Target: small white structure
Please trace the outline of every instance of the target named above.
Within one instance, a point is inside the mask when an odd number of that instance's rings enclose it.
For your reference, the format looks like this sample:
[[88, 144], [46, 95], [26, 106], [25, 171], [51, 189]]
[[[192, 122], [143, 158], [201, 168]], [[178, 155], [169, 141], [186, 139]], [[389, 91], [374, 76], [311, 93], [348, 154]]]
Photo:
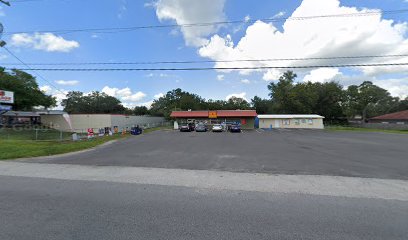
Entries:
[[324, 117], [323, 116], [311, 114], [311, 115], [290, 114], [286, 115], [258, 115], [259, 121], [259, 128], [267, 129], [280, 128], [295, 128], [320, 129], [324, 129], [323, 121]]

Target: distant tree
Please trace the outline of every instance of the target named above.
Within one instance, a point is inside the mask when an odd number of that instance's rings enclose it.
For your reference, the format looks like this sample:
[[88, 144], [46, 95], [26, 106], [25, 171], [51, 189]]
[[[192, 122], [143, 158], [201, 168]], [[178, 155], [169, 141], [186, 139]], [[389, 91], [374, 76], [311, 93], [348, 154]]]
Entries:
[[209, 99], [206, 103], [208, 111], [209, 110], [223, 110], [227, 108], [227, 101], [221, 100], [215, 100]]
[[16, 110], [29, 111], [33, 109], [34, 107], [41, 106], [45, 108], [56, 106], [56, 100], [54, 97], [47, 95], [42, 91], [40, 89], [36, 81], [35, 77], [25, 72], [18, 70], [12, 70], [11, 72], [7, 72], [4, 68], [0, 68], [0, 89], [14, 92], [14, 98], [15, 102], [12, 107]]
[[88, 95], [84, 95], [82, 92], [76, 91], [72, 91], [67, 94], [66, 99], [63, 99], [61, 104], [66, 112], [71, 113], [121, 113], [119, 114], [127, 113], [127, 110], [121, 103], [117, 98], [110, 96], [106, 94], [95, 91]]
[[268, 86], [268, 90], [270, 91], [269, 95], [273, 103], [272, 111], [279, 113], [289, 113], [296, 112], [294, 105], [295, 105], [291, 95], [291, 92], [294, 86], [294, 80], [296, 79], [297, 75], [291, 71], [287, 71], [280, 77], [278, 83], [271, 82]]
[[350, 117], [358, 115], [361, 115], [363, 122], [370, 116], [370, 107], [373, 113], [373, 108], [378, 108], [378, 106], [383, 106], [387, 103], [393, 102], [393, 100], [388, 91], [375, 85], [371, 81], [366, 81], [359, 85], [352, 85], [347, 88], [346, 95], [346, 100], [344, 106], [346, 114]]
[[286, 114], [317, 114], [325, 116], [328, 119], [335, 119], [343, 116], [342, 104], [344, 100], [345, 94], [341, 85], [335, 82], [320, 83], [318, 82], [305, 82], [295, 83], [294, 80], [298, 76], [289, 70], [282, 75], [277, 83], [272, 82], [267, 86], [270, 91], [269, 95], [271, 98], [271, 104], [268, 110], [269, 113]]
[[252, 99], [251, 100], [251, 104], [254, 109], [255, 109], [258, 114], [263, 114], [272, 113], [271, 110], [272, 105], [272, 101], [267, 99], [263, 99], [257, 96], [256, 96]]
[[234, 96], [234, 97], [229, 98], [227, 102], [225, 107], [228, 109], [233, 110], [244, 110], [251, 109], [251, 107], [250, 105], [245, 99], [237, 97]]
[[133, 114], [136, 115], [142, 116], [143, 115], [149, 115], [149, 113], [150, 113], [148, 108], [145, 106], [136, 106], [133, 110]]
[[178, 110], [202, 110], [207, 108], [206, 100], [197, 95], [184, 91], [179, 88], [168, 92], [162, 97], [154, 101], [151, 107], [150, 111], [152, 115], [161, 116], [165, 116], [163, 117], [169, 118], [171, 111]]

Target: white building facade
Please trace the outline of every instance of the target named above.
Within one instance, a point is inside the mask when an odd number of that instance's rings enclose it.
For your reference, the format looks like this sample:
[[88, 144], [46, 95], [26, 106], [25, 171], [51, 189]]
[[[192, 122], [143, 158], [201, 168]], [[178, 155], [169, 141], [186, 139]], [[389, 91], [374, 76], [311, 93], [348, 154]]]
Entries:
[[310, 115], [292, 114], [285, 115], [258, 115], [259, 123], [259, 128], [267, 129], [282, 128], [292, 128], [313, 129], [324, 129], [323, 121], [324, 117], [319, 115], [313, 115], [315, 114]]

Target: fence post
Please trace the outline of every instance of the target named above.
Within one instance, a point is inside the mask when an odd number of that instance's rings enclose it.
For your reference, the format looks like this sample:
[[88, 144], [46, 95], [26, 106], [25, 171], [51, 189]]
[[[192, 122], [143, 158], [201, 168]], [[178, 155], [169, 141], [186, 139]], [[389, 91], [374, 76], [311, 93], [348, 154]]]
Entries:
[[37, 142], [38, 138], [38, 129], [35, 129], [35, 139]]
[[62, 141], [63, 133], [62, 135], [62, 130], [60, 130], [60, 141]]

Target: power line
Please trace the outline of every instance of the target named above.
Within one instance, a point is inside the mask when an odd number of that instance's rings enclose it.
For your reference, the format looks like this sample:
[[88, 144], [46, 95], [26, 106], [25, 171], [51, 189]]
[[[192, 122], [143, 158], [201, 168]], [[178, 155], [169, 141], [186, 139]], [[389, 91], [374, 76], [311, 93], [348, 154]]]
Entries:
[[40, 68], [32, 69], [34, 68], [23, 69], [25, 68], [19, 70], [48, 71], [102, 71], [194, 71], [217, 70], [256, 70], [279, 69], [299, 69], [322, 68], [334, 68], [357, 67], [373, 67], [396, 66], [408, 66], [408, 63], [374, 63], [372, 64], [350, 64], [328, 65], [312, 65], [306, 66], [271, 66], [249, 67], [203, 67], [181, 68]]
[[[37, 72], [35, 71], [38, 71], [32, 68], [27, 64], [23, 62], [23, 61], [7, 48], [8, 47], [3, 46], [3, 47], [9, 54], [15, 58], [20, 62], [28, 68], [23, 70], [28, 70], [32, 71], [39, 77], [44, 81], [46, 82], [52, 87], [61, 93], [65, 95], [66, 94], [57, 87], [50, 82]], [[22, 70], [24, 69], [20, 69], [18, 70]]]
[[364, 17], [378, 15], [385, 15], [400, 14], [407, 13], [408, 9], [400, 9], [396, 10], [372, 11], [354, 13], [342, 14], [319, 15], [311, 16], [286, 17], [270, 18], [266, 18], [254, 20], [239, 20], [229, 21], [207, 22], [198, 23], [182, 24], [156, 25], [137, 26], [123, 27], [115, 27], [93, 28], [70, 29], [56, 30], [39, 30], [4, 32], [5, 35], [17, 34], [26, 33], [52, 33], [65, 34], [79, 32], [112, 33], [126, 32], [131, 31], [145, 29], [163, 28], [186, 27], [205, 27], [209, 26], [230, 24], [245, 23], [249, 24], [257, 21], [270, 22], [294, 21], [298, 21], [315, 19], [319, 19], [353, 17]]
[[[344, 56], [322, 57], [318, 57], [296, 58], [282, 58], [260, 59], [247, 59], [225, 60], [201, 60], [179, 61], [158, 61], [124, 62], [81, 62], [73, 63], [75, 62], [57, 63], [29, 63], [29, 65], [34, 66], [43, 66], [74, 65], [144, 65], [167, 64], [183, 64], [206, 63], [220, 63], [243, 62], [262, 62], [285, 61], [298, 61], [321, 60], [351, 59], [377, 58], [385, 58], [408, 57], [408, 54], [396, 54], [394, 55], [374, 55], [352, 56]], [[0, 63], [0, 64], [5, 66], [10, 65], [18, 66], [24, 64], [12, 63]]]

